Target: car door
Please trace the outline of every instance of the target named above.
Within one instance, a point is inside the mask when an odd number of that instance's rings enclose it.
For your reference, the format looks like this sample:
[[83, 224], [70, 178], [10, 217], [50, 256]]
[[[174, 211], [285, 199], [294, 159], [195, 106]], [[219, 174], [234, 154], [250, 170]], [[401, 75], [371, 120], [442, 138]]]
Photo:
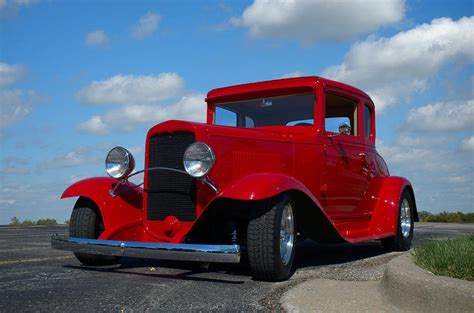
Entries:
[[[325, 94], [325, 125], [321, 140], [324, 142], [323, 163], [321, 177], [322, 182], [321, 195], [324, 208], [328, 214], [335, 218], [351, 218], [361, 214], [358, 207], [369, 186], [370, 182], [367, 172], [368, 155], [363, 134], [363, 113], [361, 108], [363, 101], [360, 96], [345, 90], [334, 88], [327, 88]], [[338, 126], [344, 122], [348, 123], [351, 127], [349, 133], [338, 134]]]
[[[361, 120], [361, 127], [364, 145], [364, 151], [360, 155], [361, 169], [365, 180], [368, 184], [368, 189], [372, 181], [376, 176], [383, 176], [389, 174], [380, 171], [377, 165], [378, 159], [377, 153], [375, 147], [375, 113], [373, 104], [369, 99], [365, 99], [362, 105]], [[361, 215], [370, 216], [372, 206], [367, 203], [361, 202], [357, 209], [357, 213]], [[366, 198], [367, 202], [371, 200]]]

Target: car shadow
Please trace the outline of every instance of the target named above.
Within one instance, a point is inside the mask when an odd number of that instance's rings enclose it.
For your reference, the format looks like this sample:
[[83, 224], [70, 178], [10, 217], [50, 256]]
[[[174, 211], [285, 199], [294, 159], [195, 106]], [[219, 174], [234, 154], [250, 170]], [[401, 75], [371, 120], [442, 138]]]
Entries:
[[[167, 279], [192, 281], [218, 283], [233, 284], [241, 284], [245, 283], [244, 281], [213, 278], [197, 276], [196, 275], [208, 273], [211, 272], [206, 267], [194, 262], [180, 262], [174, 261], [173, 264], [166, 264], [165, 261], [149, 260], [130, 258], [123, 258], [119, 265], [99, 267], [78, 265], [66, 265], [63, 267], [70, 269], [76, 269], [97, 272], [106, 272], [116, 274], [121, 274], [146, 277], [153, 277]], [[143, 272], [135, 271], [132, 269], [145, 268], [155, 269], [156, 267], [183, 270], [185, 270], [175, 274], [155, 273], [150, 270]]]
[[387, 253], [378, 241], [372, 241], [354, 244], [347, 243], [333, 244], [321, 244], [310, 240], [306, 240], [303, 242], [298, 243], [295, 258], [295, 266], [296, 270], [307, 267], [313, 267], [342, 264], [382, 255]]
[[[238, 280], [214, 278], [199, 276], [199, 274], [218, 273], [235, 276], [251, 277], [251, 272], [245, 260], [239, 264], [229, 264], [215, 263], [209, 264], [196, 262], [174, 261], [159, 260], [132, 258], [122, 258], [119, 264], [112, 266], [100, 267], [96, 267], [76, 265], [65, 265], [65, 267], [72, 269], [78, 269], [90, 271], [103, 272], [169, 279], [212, 282], [215, 283], [238, 284], [244, 284], [246, 280]], [[295, 270], [311, 267], [342, 264], [377, 256], [387, 253], [382, 247], [378, 241], [374, 241], [356, 244], [320, 244], [310, 240], [306, 240], [298, 243], [295, 258]], [[180, 271], [177, 273], [156, 273], [154, 268], [162, 268]], [[136, 270], [141, 268], [147, 268], [146, 272]]]

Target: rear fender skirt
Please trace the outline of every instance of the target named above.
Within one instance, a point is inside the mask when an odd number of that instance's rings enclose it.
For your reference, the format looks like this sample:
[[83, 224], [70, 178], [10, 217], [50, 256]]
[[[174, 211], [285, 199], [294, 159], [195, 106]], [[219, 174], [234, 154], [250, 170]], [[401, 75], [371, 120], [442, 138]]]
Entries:
[[89, 199], [95, 203], [101, 214], [104, 224], [105, 230], [98, 239], [111, 239], [138, 240], [140, 235], [139, 227], [142, 228], [143, 192], [141, 188], [131, 183], [122, 184], [115, 189], [115, 197], [112, 197], [109, 192], [115, 187], [118, 182], [116, 179], [101, 177], [91, 178], [79, 181], [67, 188], [62, 194], [61, 198], [79, 197]]

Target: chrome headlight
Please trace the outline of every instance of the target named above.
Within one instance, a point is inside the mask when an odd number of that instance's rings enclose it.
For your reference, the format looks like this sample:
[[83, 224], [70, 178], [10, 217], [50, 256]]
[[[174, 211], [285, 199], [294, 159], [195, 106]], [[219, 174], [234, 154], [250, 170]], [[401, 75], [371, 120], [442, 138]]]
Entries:
[[183, 157], [184, 168], [189, 175], [193, 177], [198, 178], [205, 176], [211, 169], [214, 163], [215, 159], [214, 154], [212, 150], [209, 146], [202, 142], [197, 142], [190, 145], [186, 150]]
[[106, 170], [108, 175], [113, 178], [120, 179], [126, 176], [132, 172], [135, 166], [135, 162], [133, 156], [127, 149], [120, 147], [116, 147], [111, 149], [106, 158]]

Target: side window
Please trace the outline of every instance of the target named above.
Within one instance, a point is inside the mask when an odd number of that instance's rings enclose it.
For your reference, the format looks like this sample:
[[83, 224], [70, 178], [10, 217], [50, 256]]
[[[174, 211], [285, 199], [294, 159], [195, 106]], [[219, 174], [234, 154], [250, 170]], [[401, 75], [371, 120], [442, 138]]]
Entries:
[[245, 128], [253, 128], [255, 127], [255, 123], [254, 123], [253, 119], [249, 118], [251, 117], [246, 116], [245, 119]]
[[287, 123], [286, 126], [313, 126], [314, 122], [314, 119], [303, 119], [305, 120], [300, 120], [292, 121]]
[[325, 131], [337, 133], [339, 132], [338, 128], [342, 123], [346, 123], [351, 126], [351, 130], [350, 135], [354, 136], [358, 136], [357, 121], [357, 101], [352, 99], [341, 96], [335, 94], [327, 93], [326, 96], [326, 104], [325, 109], [326, 113], [325, 120]]
[[364, 106], [364, 121], [365, 137], [368, 138], [371, 136], [372, 132], [372, 112], [370, 108], [366, 103]]
[[236, 113], [226, 109], [220, 107], [216, 107], [215, 114], [215, 123], [216, 125], [229, 126], [237, 126], [237, 115]]

